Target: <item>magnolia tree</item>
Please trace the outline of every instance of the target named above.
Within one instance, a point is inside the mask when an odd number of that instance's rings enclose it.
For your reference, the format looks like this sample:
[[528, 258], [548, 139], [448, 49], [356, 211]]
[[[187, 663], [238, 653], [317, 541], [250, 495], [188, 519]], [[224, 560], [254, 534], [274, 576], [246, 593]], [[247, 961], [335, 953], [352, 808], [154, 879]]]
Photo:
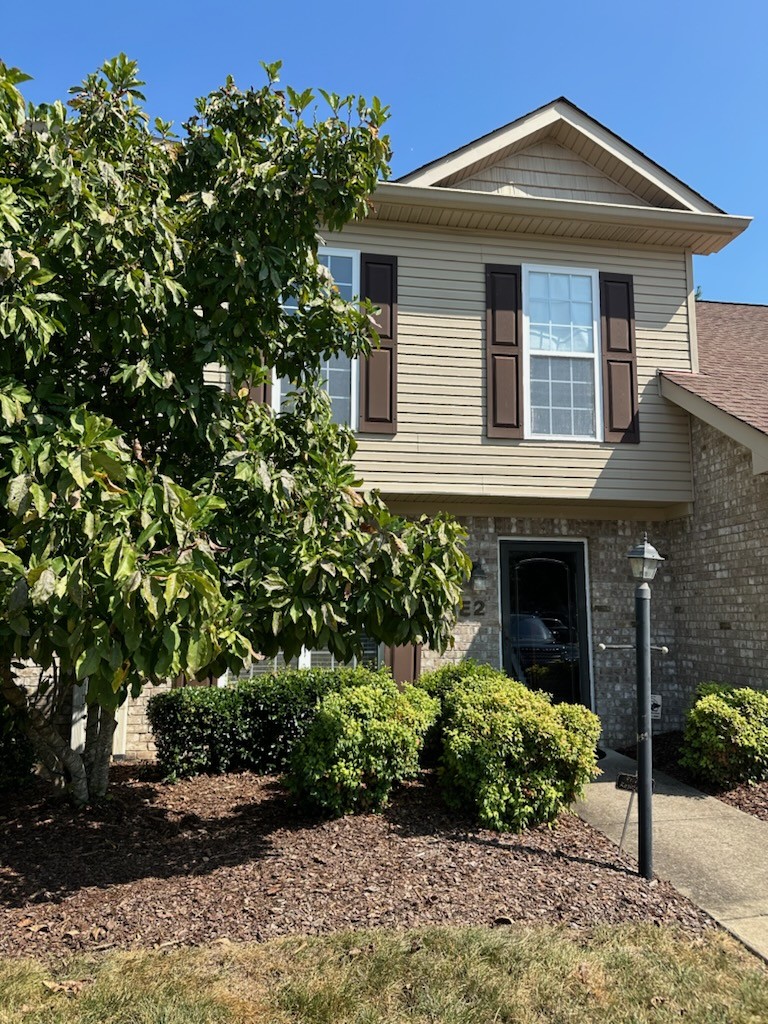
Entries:
[[[315, 96], [277, 88], [278, 65], [268, 66], [266, 86], [242, 92], [231, 82], [198, 103], [180, 138], [163, 122], [148, 123], [135, 64], [121, 55], [73, 90], [69, 104], [26, 105], [17, 87], [27, 76], [0, 63], [0, 676], [3, 696], [24, 715], [44, 762], [62, 775], [79, 804], [104, 794], [116, 711], [128, 694], [167, 679], [240, 672], [257, 654], [294, 656], [302, 646], [328, 648], [341, 660], [358, 653], [362, 632], [386, 644], [426, 642], [440, 651], [449, 645], [468, 564], [460, 527], [447, 516], [409, 521], [391, 514], [377, 494], [361, 490], [352, 463], [356, 440], [348, 429], [335, 425], [319, 377], [322, 360], [335, 353], [366, 356], [372, 342], [369, 305], [344, 302], [318, 262], [318, 225], [334, 230], [364, 215], [389, 153], [381, 104], [323, 93], [327, 116], [304, 116]], [[86, 751], [76, 752], [58, 725], [76, 684], [87, 683]], [[250, 389], [266, 379], [267, 366], [296, 385], [291, 407], [277, 414], [249, 399]], [[29, 699], [17, 677], [23, 660], [41, 666], [48, 699]], [[225, 391], [205, 383], [204, 367], [213, 361], [227, 367], [232, 385]]]

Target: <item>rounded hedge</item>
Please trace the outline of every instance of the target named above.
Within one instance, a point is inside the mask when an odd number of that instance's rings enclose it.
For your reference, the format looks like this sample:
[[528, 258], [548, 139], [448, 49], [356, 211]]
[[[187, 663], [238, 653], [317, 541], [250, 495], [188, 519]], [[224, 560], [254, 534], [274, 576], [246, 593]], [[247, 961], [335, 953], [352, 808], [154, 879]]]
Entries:
[[425, 734], [437, 715], [439, 703], [418, 687], [407, 685], [400, 689], [389, 677], [379, 677], [375, 682], [339, 690], [324, 697], [304, 737], [294, 748], [288, 781], [291, 789], [306, 804], [325, 813], [337, 816], [358, 812], [379, 810], [387, 804], [393, 785], [417, 774], [419, 767], [419, 755]]
[[737, 688], [717, 683], [704, 683], [697, 688], [697, 698], [687, 715], [680, 763], [702, 780], [720, 786], [759, 781], [768, 779], [768, 692], [745, 687]]
[[169, 777], [182, 777], [203, 773], [250, 770], [263, 774], [285, 771], [292, 747], [304, 734], [322, 698], [330, 692], [350, 686], [372, 683], [389, 675], [361, 668], [285, 670], [238, 681], [226, 687], [182, 687], [152, 696], [148, 704], [148, 718], [154, 734], [159, 764]]
[[440, 772], [441, 786], [447, 804], [458, 810], [471, 809], [485, 826], [501, 831], [516, 831], [552, 821], [579, 796], [587, 782], [599, 773], [595, 760], [595, 751], [600, 732], [600, 720], [583, 705], [553, 704], [547, 694], [530, 690], [498, 671], [478, 673], [473, 670], [464, 682], [447, 689], [443, 703], [443, 749]]
[[170, 778], [185, 777], [203, 773], [222, 773], [240, 767], [237, 754], [243, 745], [239, 719], [239, 695], [236, 688], [201, 687], [181, 687], [152, 696], [147, 705], [147, 716], [154, 735], [158, 760], [165, 774]]
[[288, 767], [293, 747], [305, 734], [317, 711], [319, 703], [327, 694], [362, 685], [378, 685], [384, 680], [392, 680], [387, 670], [376, 671], [363, 667], [342, 667], [331, 669], [288, 670], [242, 681], [237, 686], [240, 701], [239, 712], [244, 743], [239, 755], [241, 763], [260, 773], [284, 772]]
[[465, 687], [479, 680], [499, 677], [499, 671], [490, 666], [467, 659], [461, 661], [444, 665], [437, 669], [423, 674], [413, 684], [426, 691], [429, 695], [438, 699], [440, 703], [440, 709], [434, 723], [429, 729], [425, 738], [421, 756], [422, 767], [433, 768], [438, 766], [442, 754], [445, 722], [444, 707], [446, 697], [456, 689]]

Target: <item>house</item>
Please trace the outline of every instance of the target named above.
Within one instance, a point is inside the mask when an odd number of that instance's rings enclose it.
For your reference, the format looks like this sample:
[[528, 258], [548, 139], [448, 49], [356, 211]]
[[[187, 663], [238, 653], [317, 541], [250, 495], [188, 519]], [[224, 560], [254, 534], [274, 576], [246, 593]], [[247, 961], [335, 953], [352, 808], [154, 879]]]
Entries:
[[[653, 587], [653, 639], [670, 653], [656, 656], [653, 671], [661, 731], [680, 727], [695, 684], [708, 677], [768, 687], [766, 514], [768, 510], [768, 405], [762, 385], [768, 365], [768, 309], [695, 302], [692, 256], [717, 252], [746, 228], [750, 219], [728, 215], [566, 99], [561, 98], [376, 190], [371, 217], [325, 238], [321, 254], [343, 296], [365, 295], [380, 307], [381, 346], [361, 365], [339, 356], [324, 368], [335, 414], [359, 430], [357, 465], [368, 486], [380, 488], [392, 508], [407, 514], [449, 510], [465, 524], [473, 566], [449, 660], [469, 658], [499, 666], [562, 699], [585, 702], [602, 717], [605, 742], [616, 745], [634, 740], [634, 665], [631, 651], [599, 651], [598, 644], [630, 644], [634, 641], [633, 592], [625, 553], [645, 532], [666, 559]], [[397, 677], [407, 678], [442, 661], [433, 651], [388, 651]], [[123, 715], [123, 752], [148, 743], [139, 705]], [[329, 658], [327, 652], [306, 652], [302, 664]], [[279, 406], [282, 384], [275, 379], [270, 400]]]

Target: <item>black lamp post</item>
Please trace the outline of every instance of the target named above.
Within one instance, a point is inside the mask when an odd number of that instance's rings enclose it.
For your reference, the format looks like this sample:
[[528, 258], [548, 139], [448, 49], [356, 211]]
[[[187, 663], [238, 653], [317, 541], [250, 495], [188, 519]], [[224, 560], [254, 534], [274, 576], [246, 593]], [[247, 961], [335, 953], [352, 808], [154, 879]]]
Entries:
[[638, 858], [640, 874], [647, 879], [653, 878], [652, 859], [652, 746], [651, 697], [650, 582], [654, 579], [660, 562], [664, 560], [648, 541], [646, 534], [642, 543], [633, 547], [627, 554], [637, 586], [635, 591], [636, 625], [637, 716], [638, 788]]

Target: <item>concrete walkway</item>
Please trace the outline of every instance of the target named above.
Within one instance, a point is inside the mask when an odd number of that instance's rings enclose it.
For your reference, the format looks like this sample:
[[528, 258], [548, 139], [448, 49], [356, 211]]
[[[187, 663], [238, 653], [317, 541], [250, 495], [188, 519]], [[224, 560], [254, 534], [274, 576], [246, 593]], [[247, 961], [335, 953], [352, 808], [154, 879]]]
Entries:
[[[653, 805], [654, 869], [657, 876], [668, 881], [680, 892], [708, 913], [758, 955], [768, 961], [768, 824], [654, 770], [655, 786]], [[618, 772], [637, 772], [636, 761], [609, 750], [600, 764], [603, 774], [587, 788], [584, 800], [574, 808], [582, 818], [618, 844], [620, 840], [630, 794], [614, 788]], [[637, 855], [637, 800], [636, 796], [624, 849], [631, 855]]]

